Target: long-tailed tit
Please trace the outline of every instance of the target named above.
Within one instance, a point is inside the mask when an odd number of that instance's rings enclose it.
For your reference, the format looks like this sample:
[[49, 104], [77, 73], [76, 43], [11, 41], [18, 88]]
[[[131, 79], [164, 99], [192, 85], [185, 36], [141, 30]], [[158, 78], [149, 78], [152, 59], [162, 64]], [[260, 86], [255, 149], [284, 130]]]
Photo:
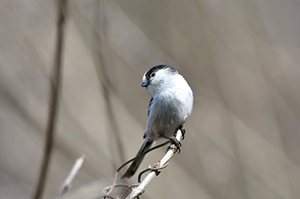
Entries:
[[[137, 156], [149, 149], [155, 142], [158, 138], [167, 138], [174, 142], [178, 141], [174, 136], [177, 131], [182, 129], [185, 122], [192, 112], [193, 104], [193, 93], [187, 82], [182, 75], [179, 74], [177, 70], [167, 65], [157, 65], [148, 70], [143, 76], [142, 81], [142, 87], [146, 87], [152, 96], [149, 105], [148, 112], [147, 127], [144, 136], [145, 141], [138, 152]], [[123, 178], [127, 177], [128, 178], [135, 174], [145, 155], [142, 155], [137, 157], [122, 177]]]

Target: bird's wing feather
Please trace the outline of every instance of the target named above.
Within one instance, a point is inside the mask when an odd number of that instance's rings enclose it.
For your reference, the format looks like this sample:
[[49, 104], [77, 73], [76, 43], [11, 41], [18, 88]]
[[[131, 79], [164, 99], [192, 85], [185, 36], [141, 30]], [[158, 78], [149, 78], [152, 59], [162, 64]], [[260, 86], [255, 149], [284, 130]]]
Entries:
[[149, 142], [145, 140], [145, 141], [138, 152], [136, 156], [136, 158], [132, 163], [128, 169], [122, 177], [123, 178], [129, 178], [133, 175], [134, 175], [144, 158], [146, 154], [143, 154], [143, 153], [151, 148], [155, 142]]
[[149, 117], [151, 109], [151, 106], [153, 102], [153, 96], [150, 100], [148, 108], [148, 117]]

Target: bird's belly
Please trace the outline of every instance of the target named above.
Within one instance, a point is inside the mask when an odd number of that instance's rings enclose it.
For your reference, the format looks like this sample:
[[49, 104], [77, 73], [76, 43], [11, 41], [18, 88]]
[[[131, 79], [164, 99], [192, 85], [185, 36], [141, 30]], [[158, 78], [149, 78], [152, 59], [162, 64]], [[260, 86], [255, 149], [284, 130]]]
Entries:
[[166, 100], [165, 100], [160, 103], [152, 104], [154, 105], [151, 111], [150, 119], [149, 117], [147, 126], [146, 135], [147, 137], [152, 139], [153, 140], [157, 139], [160, 137], [169, 137], [174, 136], [178, 127], [184, 123], [184, 117], [181, 109], [179, 108], [182, 106], [175, 106], [179, 104], [177, 103], [173, 103]]

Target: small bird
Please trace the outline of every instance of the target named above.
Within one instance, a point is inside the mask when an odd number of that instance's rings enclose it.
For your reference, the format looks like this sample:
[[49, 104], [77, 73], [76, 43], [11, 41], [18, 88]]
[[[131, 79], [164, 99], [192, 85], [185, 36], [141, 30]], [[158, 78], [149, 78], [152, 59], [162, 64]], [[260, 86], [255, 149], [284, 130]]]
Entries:
[[192, 112], [193, 106], [193, 92], [189, 85], [182, 75], [179, 74], [177, 70], [167, 65], [162, 64], [153, 67], [146, 71], [142, 79], [142, 87], [146, 87], [152, 97], [149, 103], [147, 125], [144, 135], [144, 142], [136, 156], [137, 157], [122, 177], [123, 178], [127, 177], [128, 178], [135, 174], [145, 155], [138, 156], [152, 147], [158, 138], [166, 138], [178, 146], [178, 142], [175, 137], [177, 130], [183, 130], [183, 125]]

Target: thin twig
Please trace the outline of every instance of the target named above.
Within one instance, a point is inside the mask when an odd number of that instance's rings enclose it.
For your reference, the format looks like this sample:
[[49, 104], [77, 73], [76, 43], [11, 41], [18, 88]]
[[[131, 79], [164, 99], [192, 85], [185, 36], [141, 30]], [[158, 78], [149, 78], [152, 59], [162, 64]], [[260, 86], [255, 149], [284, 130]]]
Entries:
[[66, 16], [67, 0], [58, 0], [58, 14], [57, 29], [56, 46], [55, 57], [54, 68], [52, 76], [50, 79], [50, 95], [49, 112], [47, 128], [45, 144], [44, 153], [41, 167], [38, 182], [33, 199], [39, 199], [43, 194], [46, 182], [49, 165], [52, 152], [54, 137], [58, 108], [59, 103], [58, 102], [60, 90], [61, 80], [61, 71], [62, 71], [61, 67], [62, 53], [64, 34], [64, 27]]
[[166, 142], [165, 142], [161, 144], [151, 148], [147, 150], [135, 157], [127, 161], [120, 166], [115, 173], [114, 181], [113, 182], [111, 186], [105, 188], [104, 190], [106, 191], [105, 194], [106, 196], [110, 194], [114, 188], [116, 184], [118, 175], [121, 169], [125, 166], [131, 162], [135, 160], [139, 157], [148, 153], [169, 143], [169, 141], [168, 141]]
[[[151, 171], [144, 179], [137, 188], [133, 189], [133, 191], [125, 198], [127, 199], [131, 199], [135, 198], [144, 193], [146, 186], [153, 180], [156, 175], [157, 171]], [[166, 165], [176, 152], [177, 151], [176, 147], [170, 147], [164, 156], [160, 161], [160, 163], [159, 167], [164, 167], [162, 166]], [[179, 130], [178, 130], [176, 135], [176, 139], [180, 142], [180, 141], [182, 137], [182, 132]]]
[[75, 177], [81, 168], [85, 160], [86, 156], [86, 155], [83, 154], [81, 157], [76, 160], [68, 175], [64, 181], [61, 185], [57, 192], [56, 197], [57, 198], [61, 197], [64, 193], [70, 189], [71, 185], [72, 182]]
[[[117, 177], [119, 172], [117, 171], [115, 174], [114, 180], [111, 186], [105, 190], [108, 190], [106, 194], [105, 192], [105, 196], [109, 196], [110, 192], [111, 193], [115, 186], [117, 181]], [[104, 199], [104, 198], [105, 197], [101, 198]]]

